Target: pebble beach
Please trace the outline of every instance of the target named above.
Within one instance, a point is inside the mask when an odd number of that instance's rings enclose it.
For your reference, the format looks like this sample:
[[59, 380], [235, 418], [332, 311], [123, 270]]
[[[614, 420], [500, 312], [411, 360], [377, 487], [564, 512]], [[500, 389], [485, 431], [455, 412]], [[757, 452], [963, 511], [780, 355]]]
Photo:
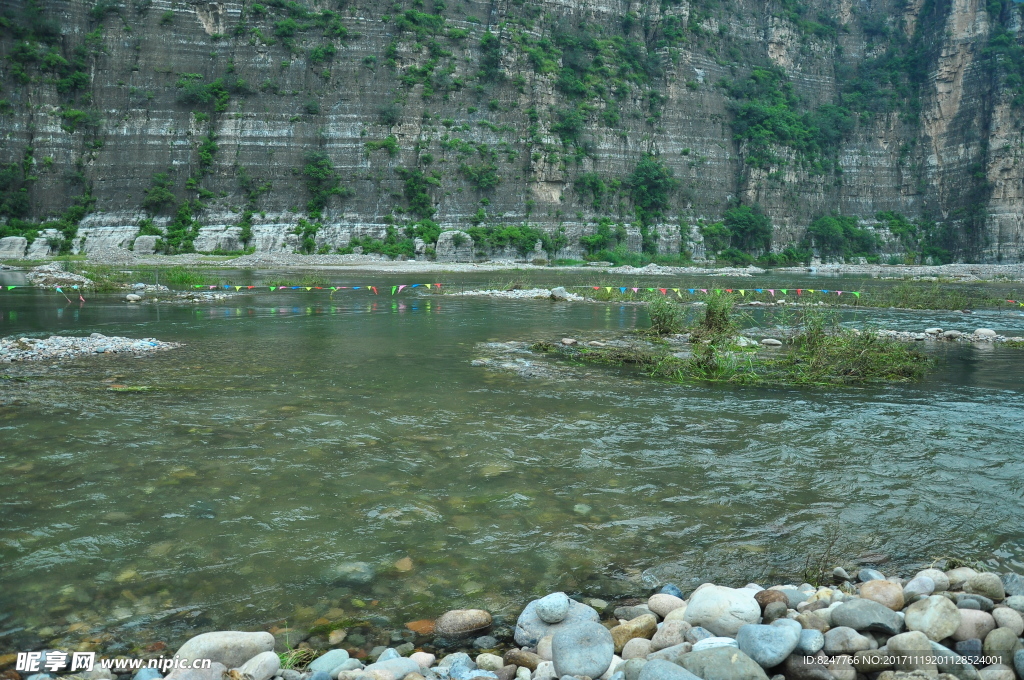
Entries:
[[[1014, 573], [998, 574], [961, 566], [947, 569], [927, 568], [901, 578], [870, 568], [834, 568], [829, 585], [781, 584], [766, 588], [753, 583], [738, 588], [706, 583], [687, 593], [669, 582], [646, 596], [610, 601], [555, 592], [527, 603], [513, 621], [479, 608], [452, 610], [431, 619], [406, 622], [402, 629], [383, 634], [392, 644], [375, 644], [361, 636], [348, 638], [345, 621], [321, 625], [314, 635], [293, 631], [286, 644], [279, 631], [209, 631], [191, 637], [172, 654], [158, 645], [148, 657], [177, 660], [178, 667], [199, 659], [210, 659], [210, 668], [143, 669], [120, 675], [126, 680], [392, 680], [917, 680], [1016, 680], [1024, 675], [1024, 578]], [[14, 655], [0, 656], [3, 680], [53, 680], [55, 673], [25, 673], [9, 669]], [[92, 671], [62, 676], [79, 680], [102, 680], [118, 677], [98, 665]]]

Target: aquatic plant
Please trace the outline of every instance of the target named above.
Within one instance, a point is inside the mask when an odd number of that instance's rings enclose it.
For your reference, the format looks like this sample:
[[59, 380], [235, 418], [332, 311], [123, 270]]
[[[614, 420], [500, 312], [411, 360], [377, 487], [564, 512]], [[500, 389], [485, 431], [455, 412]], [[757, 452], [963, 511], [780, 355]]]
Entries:
[[732, 299], [725, 296], [710, 296], [702, 318], [691, 331], [691, 356], [683, 358], [664, 347], [648, 343], [625, 346], [568, 346], [546, 342], [536, 343], [530, 348], [536, 352], [551, 353], [584, 363], [638, 367], [652, 377], [678, 382], [712, 381], [748, 385], [765, 385], [816, 386], [906, 382], [921, 379], [936, 361], [905, 343], [870, 332], [863, 332], [839, 327], [832, 317], [815, 308], [806, 310], [800, 315], [798, 327], [779, 350], [770, 354], [755, 347], [740, 347], [735, 336], [736, 321], [730, 313]]
[[664, 295], [653, 295], [648, 300], [647, 309], [651, 322], [650, 333], [660, 336], [675, 334], [683, 332], [684, 314], [679, 304], [674, 302]]
[[733, 336], [736, 331], [736, 324], [732, 317], [735, 300], [730, 294], [711, 294], [701, 297], [704, 304], [703, 314], [695, 326], [690, 330], [691, 340], [695, 342], [707, 342], [711, 344], [718, 344], [722, 339]]

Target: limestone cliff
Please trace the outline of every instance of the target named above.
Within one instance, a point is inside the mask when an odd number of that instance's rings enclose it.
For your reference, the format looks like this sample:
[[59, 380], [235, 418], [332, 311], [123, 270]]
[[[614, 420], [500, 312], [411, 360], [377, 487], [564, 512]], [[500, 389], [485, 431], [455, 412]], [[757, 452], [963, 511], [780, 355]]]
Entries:
[[[479, 250], [506, 248], [533, 257], [537, 232], [549, 256], [576, 257], [619, 243], [650, 253], [704, 255], [703, 229], [736, 205], [761, 206], [772, 222], [771, 251], [802, 243], [813, 219], [832, 213], [855, 216], [879, 236], [882, 253], [939, 251], [959, 259], [1012, 262], [1024, 260], [1024, 80], [1021, 14], [1010, 0], [878, 0], [587, 0], [569, 3], [552, 0], [262, 0], [6, 0], [0, 35], [0, 221], [0, 235], [27, 235], [36, 254], [61, 247], [131, 246], [139, 234], [159, 236], [169, 249], [328, 251], [417, 237], [432, 244], [441, 229], [470, 230]], [[666, 172], [660, 179], [639, 171], [645, 159]], [[501, 232], [501, 225], [525, 225], [519, 233]], [[906, 220], [875, 219], [886, 211]]]

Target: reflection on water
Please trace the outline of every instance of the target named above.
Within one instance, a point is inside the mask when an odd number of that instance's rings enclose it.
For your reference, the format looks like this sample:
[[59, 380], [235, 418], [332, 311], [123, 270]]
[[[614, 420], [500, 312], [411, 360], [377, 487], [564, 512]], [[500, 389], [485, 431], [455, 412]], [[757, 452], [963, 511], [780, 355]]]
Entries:
[[[687, 585], [797, 575], [829, 524], [837, 521], [849, 550], [883, 552], [896, 564], [927, 562], [943, 553], [974, 557], [995, 566], [1022, 568], [1022, 551], [1021, 354], [1000, 347], [941, 345], [942, 369], [919, 385], [888, 388], [795, 390], [653, 383], [627, 371], [595, 371], [586, 382], [531, 381], [470, 366], [478, 342], [622, 331], [647, 322], [640, 306], [464, 299], [287, 293], [243, 297], [219, 306], [126, 305], [109, 296], [61, 307], [46, 293], [0, 297], [0, 335], [98, 332], [185, 342], [186, 348], [143, 359], [98, 356], [60, 368], [20, 364], [3, 370], [28, 382], [0, 381], [0, 558], [4, 566], [0, 610], [13, 613], [0, 629], [25, 629], [0, 641], [62, 638], [70, 626], [113, 627], [132, 639], [178, 639], [193, 627], [264, 627], [278, 621], [305, 626], [334, 607], [355, 615], [361, 604], [396, 623], [466, 604], [502, 612], [554, 587], [605, 594], [670, 577]], [[980, 324], [1006, 332], [1024, 329], [1024, 318], [1005, 312], [966, 319], [963, 315], [886, 311], [845, 313], [844, 323], [916, 330], [933, 325], [968, 330]], [[349, 560], [370, 563], [378, 577], [364, 586], [333, 583], [325, 573]], [[111, 383], [149, 389], [143, 392], [111, 392]], [[392, 565], [408, 555], [414, 569], [400, 572]], [[750, 323], [771, 323], [758, 311]]]

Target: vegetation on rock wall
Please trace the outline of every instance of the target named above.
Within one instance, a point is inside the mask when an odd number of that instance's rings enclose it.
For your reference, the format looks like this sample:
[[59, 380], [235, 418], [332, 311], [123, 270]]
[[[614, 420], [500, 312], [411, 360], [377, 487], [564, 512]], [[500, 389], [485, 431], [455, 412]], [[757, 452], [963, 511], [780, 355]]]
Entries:
[[[295, 207], [288, 189], [305, 188], [305, 222], [296, 227], [304, 251], [343, 197], [355, 196], [367, 222], [392, 219], [383, 239], [355, 239], [346, 247], [407, 255], [416, 237], [434, 244], [437, 224], [470, 223], [478, 248], [512, 248], [526, 257], [538, 240], [551, 257], [569, 243], [561, 231], [568, 219], [587, 226], [579, 243], [587, 258], [621, 262], [687, 258], [687, 241], [671, 254], [659, 234], [698, 225], [708, 255], [724, 262], [777, 264], [808, 260], [814, 251], [826, 258], [870, 257], [935, 262], [974, 256], [985, 244], [990, 167], [997, 152], [983, 141], [965, 140], [971, 152], [942, 197], [929, 188], [935, 169], [926, 164], [920, 113], [951, 9], [943, 0], [925, 0], [910, 25], [884, 8], [856, 8], [846, 24], [812, 2], [785, 0], [763, 9], [723, 0], [668, 1], [619, 16], [590, 12], [559, 14], [537, 0], [518, 0], [506, 11], [434, 0], [404, 0], [384, 6], [317, 5], [307, 0], [272, 0], [243, 4], [241, 14], [213, 21], [181, 21], [182, 8], [150, 13], [148, 4], [99, 0], [86, 11], [51, 7], [48, 0], [25, 0], [0, 14], [0, 118], [24, 140], [0, 154], [0, 218], [4, 234], [38, 234], [53, 198], [33, 194], [42, 177], [48, 187], [60, 186], [59, 171], [73, 190], [58, 193], [75, 210], [61, 215], [63, 248], [75, 238], [67, 222], [93, 202], [90, 178], [113, 140], [158, 102], [169, 112], [170, 150], [140, 176], [153, 179], [135, 192], [134, 207], [97, 189], [102, 209], [144, 209], [149, 230], [170, 215], [163, 243], [168, 251], [188, 250], [209, 208], [238, 213], [243, 246], [251, 243], [257, 199], [276, 212]], [[1016, 27], [1022, 9], [1010, 0], [987, 1], [991, 30], [974, 52], [993, 85], [978, 100], [1024, 102], [1024, 49]], [[858, 164], [876, 135], [901, 140], [891, 155], [906, 186], [885, 200], [909, 214], [824, 215], [843, 202], [846, 169]], [[236, 141], [239, 130], [280, 129], [305, 145], [290, 178], [268, 148], [262, 161]], [[354, 144], [336, 145], [338, 109], [352, 108], [363, 128]], [[357, 82], [373, 82], [374, 101], [369, 111], [335, 95]], [[772, 215], [778, 223], [808, 225], [806, 237], [773, 247]], [[178, 45], [169, 64], [146, 63], [145, 52], [166, 39]], [[773, 32], [781, 57], [737, 24]], [[44, 129], [48, 148], [71, 148], [74, 159], [32, 151]], [[366, 41], [345, 24], [369, 11]], [[680, 124], [706, 126], [679, 150]], [[267, 180], [256, 182], [238, 168], [243, 161], [250, 169], [265, 162]], [[706, 125], [720, 125], [727, 135], [716, 142]]]

